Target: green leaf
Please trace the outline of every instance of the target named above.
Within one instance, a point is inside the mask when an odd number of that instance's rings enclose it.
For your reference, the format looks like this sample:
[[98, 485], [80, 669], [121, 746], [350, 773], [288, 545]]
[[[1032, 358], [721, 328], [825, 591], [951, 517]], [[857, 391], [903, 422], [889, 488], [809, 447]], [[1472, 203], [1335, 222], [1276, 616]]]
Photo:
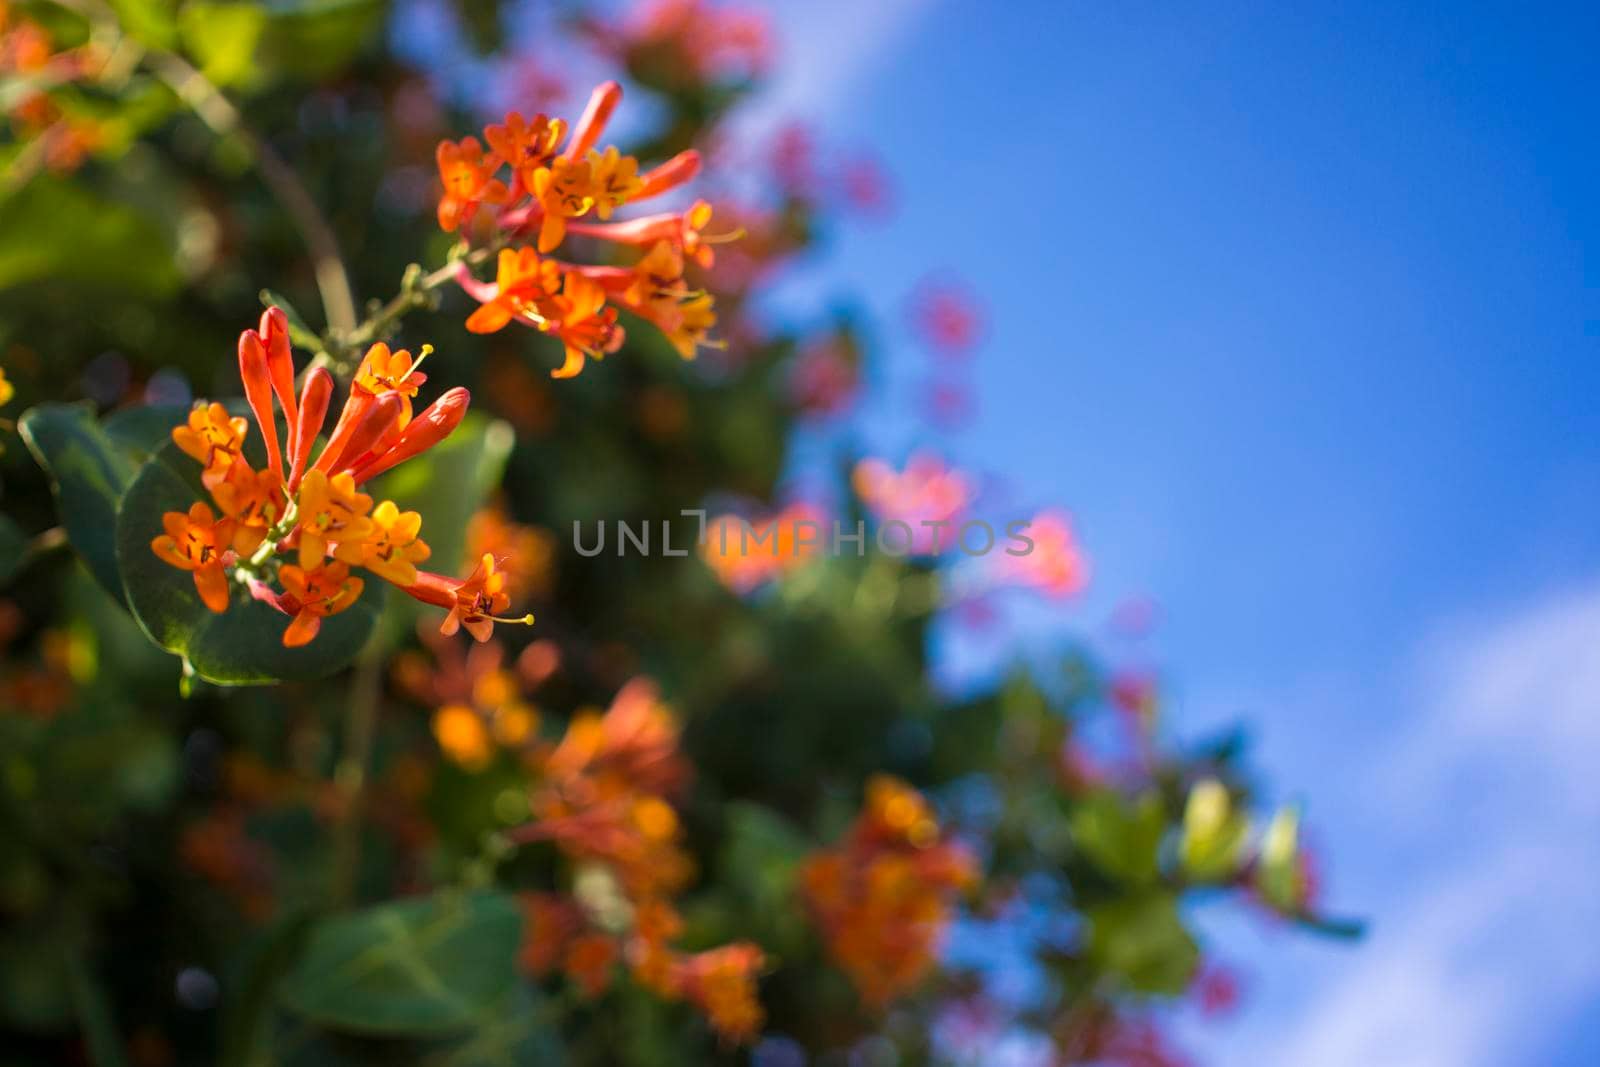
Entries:
[[42, 405], [25, 412], [19, 422], [19, 431], [38, 462], [49, 474], [62, 523], [74, 548], [78, 551], [96, 580], [119, 600], [124, 599], [115, 546], [114, 535], [117, 501], [132, 479], [133, 466], [100, 428], [89, 405]]
[[1165, 819], [1160, 797], [1154, 793], [1149, 793], [1130, 803], [1114, 792], [1103, 790], [1088, 796], [1071, 815], [1071, 826], [1074, 838], [1080, 848], [1105, 872], [1127, 881], [1141, 884], [1153, 881], [1158, 872], [1159, 848], [1165, 829]]
[[0, 587], [9, 582], [25, 562], [28, 550], [28, 539], [14, 521], [7, 516], [0, 514]]
[[179, 27], [185, 47], [198, 61], [202, 72], [215, 84], [225, 86], [242, 82], [258, 71], [253, 56], [267, 22], [267, 11], [255, 4], [239, 2], [216, 3], [203, 0], [192, 0], [183, 7], [179, 17]]
[[1087, 916], [1090, 926], [1089, 959], [1098, 968], [1123, 980], [1131, 990], [1151, 994], [1178, 995], [1187, 988], [1199, 961], [1199, 949], [1181, 921], [1173, 895], [1165, 893], [1154, 893], [1142, 896], [1120, 899], [1089, 910]]
[[118, 291], [125, 296], [164, 296], [175, 290], [181, 282], [169, 236], [157, 222], [124, 203], [98, 196], [73, 183], [41, 175], [13, 195], [0, 200], [0, 289], [48, 279]]
[[101, 427], [107, 437], [120, 447], [136, 466], [142, 466], [164, 445], [170, 441], [173, 428], [184, 423], [188, 416], [188, 409], [180, 407], [139, 405], [114, 411], [101, 421]]
[[370, 41], [385, 12], [386, 5], [377, 0], [288, 0], [273, 5], [258, 55], [264, 65], [278, 71], [313, 79], [323, 77], [343, 67]]
[[423, 1067], [556, 1067], [565, 1062], [565, 1052], [554, 1024], [559, 1015], [557, 1002], [543, 1000], [529, 983], [518, 983], [492, 1009], [490, 1015], [475, 1026], [468, 1037], [443, 1046], [422, 1058]]
[[175, 0], [109, 0], [110, 6], [116, 11], [121, 28], [130, 36], [142, 43], [160, 48], [169, 48], [176, 42]]
[[201, 678], [223, 685], [267, 684], [287, 680], [310, 680], [325, 676], [350, 663], [368, 641], [381, 608], [384, 582], [369, 576], [362, 595], [352, 607], [326, 619], [316, 639], [301, 648], [284, 648], [280, 639], [290, 620], [270, 605], [251, 599], [242, 588], [235, 588], [228, 611], [214, 614], [201, 602], [190, 574], [160, 561], [151, 550], [151, 541], [162, 533], [163, 513], [187, 510], [194, 501], [207, 499], [198, 481], [199, 466], [169, 441], [139, 471], [122, 498], [116, 518], [116, 553], [123, 575], [128, 604], [142, 629], [157, 645], [183, 658]]
[[377, 499], [393, 499], [402, 509], [419, 511], [424, 518], [423, 537], [433, 550], [427, 568], [443, 573], [454, 573], [463, 560], [466, 547], [465, 530], [474, 512], [483, 506], [502, 478], [509, 454], [516, 437], [508, 423], [471, 412], [445, 441], [382, 477], [368, 490]]
[[382, 905], [322, 921], [315, 928], [301, 960], [285, 981], [282, 995], [289, 1008], [314, 1022], [334, 1028], [373, 1034], [432, 1035], [463, 1029], [483, 1019], [517, 982], [516, 962], [523, 917], [511, 896], [484, 892], [464, 895], [444, 894]]
[[313, 926], [311, 914], [295, 910], [274, 924], [247, 952], [242, 963], [243, 976], [225, 999], [221, 1030], [221, 1053], [219, 1062], [226, 1067], [264, 1067], [272, 1063], [271, 1048], [272, 1023], [278, 985], [293, 966], [303, 951]]

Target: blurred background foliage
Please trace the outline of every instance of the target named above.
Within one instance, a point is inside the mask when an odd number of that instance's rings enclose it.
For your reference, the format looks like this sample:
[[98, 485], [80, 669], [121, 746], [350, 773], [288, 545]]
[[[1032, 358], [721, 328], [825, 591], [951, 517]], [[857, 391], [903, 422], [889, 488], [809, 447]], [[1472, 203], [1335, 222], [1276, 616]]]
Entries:
[[[686, 2], [541, 7], [472, 0], [426, 7], [465, 48], [423, 67], [405, 5], [353, 0], [234, 3], [74, 0], [5, 5], [0, 70], [8, 134], [0, 151], [0, 360], [10, 398], [0, 412], [0, 1056], [15, 1064], [606, 1064], [981, 1062], [998, 1034], [1032, 1034], [1056, 1063], [1176, 1063], [1160, 1022], [1182, 1000], [1224, 1011], [1234, 987], [1184, 921], [1193, 899], [1227, 893], [1275, 920], [1350, 933], [1322, 917], [1292, 809], [1252, 825], [1254, 785], [1237, 736], [1178, 751], [1165, 738], [1160, 680], [1066, 647], [1050, 669], [1020, 666], [981, 692], [951, 695], [932, 680], [928, 627], [943, 612], [981, 617], [984, 590], [1011, 582], [1038, 596], [1071, 595], [1083, 567], [1070, 540], [1051, 542], [1057, 574], [1002, 575], [925, 553], [796, 556], [752, 573], [726, 558], [574, 552], [570, 530], [623, 521], [693, 538], [686, 510], [780, 517], [807, 427], [840, 418], [869, 377], [872, 340], [849, 310], [773, 315], [759, 297], [879, 193], [869, 176], [829, 171], [826, 147], [798, 130], [747, 144], [734, 121], [779, 56], [757, 13]], [[410, 264], [440, 265], [455, 241], [435, 225], [433, 147], [517, 109], [573, 112], [590, 80], [619, 76], [638, 115], [625, 146], [647, 163], [698, 145], [709, 161], [695, 189], [746, 232], [699, 281], [717, 297], [722, 348], [688, 363], [639, 322], [622, 350], [569, 381], [551, 381], [560, 347], [527, 330], [472, 336], [461, 325], [472, 303], [452, 289], [406, 318], [396, 343], [437, 345], [426, 400], [453, 383], [472, 387], [475, 413], [445, 445], [389, 475], [383, 493], [422, 513], [441, 570], [490, 550], [504, 559], [538, 625], [468, 651], [391, 596], [364, 653], [326, 680], [231, 689], [187, 679], [117, 603], [117, 563], [98, 559], [125, 488], [191, 400], [238, 395], [234, 342], [271, 290], [326, 343], [339, 325], [307, 238], [336, 244], [357, 298], [388, 299]], [[589, 709], [610, 709], [601, 723], [649, 722], [648, 763], [619, 762], [630, 803], [669, 803], [665, 851], [621, 858], [543, 807]], [[846, 528], [897, 512], [851, 471], [860, 458], [843, 446], [811, 475]], [[42, 459], [54, 432], [92, 465], [51, 464], [61, 493], [16, 434], [23, 410], [56, 401], [24, 422]], [[970, 345], [972, 321], [938, 298], [924, 320], [935, 344]], [[1011, 952], [978, 962], [941, 952], [949, 936], [992, 937], [1005, 928]], [[288, 168], [329, 229], [311, 236], [272, 168]], [[537, 20], [538, 55], [508, 44], [510, 19]], [[754, 983], [763, 1021], [742, 1019], [741, 983]], [[376, 709], [375, 732], [362, 737], [355, 707]]]

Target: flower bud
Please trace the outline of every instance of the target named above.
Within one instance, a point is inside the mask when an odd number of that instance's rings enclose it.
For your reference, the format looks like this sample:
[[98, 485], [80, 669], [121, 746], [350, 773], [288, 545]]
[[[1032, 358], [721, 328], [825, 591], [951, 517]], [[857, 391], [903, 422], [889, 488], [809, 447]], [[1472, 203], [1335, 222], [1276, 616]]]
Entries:
[[331, 399], [334, 382], [331, 374], [325, 368], [317, 367], [308, 373], [301, 393], [292, 441], [292, 467], [289, 485], [291, 491], [298, 487], [317, 434], [324, 422]]
[[470, 393], [464, 387], [450, 389], [409, 423], [390, 449], [365, 461], [352, 471], [357, 485], [426, 450], [449, 436], [462, 420], [470, 402]]
[[265, 350], [268, 373], [273, 389], [284, 412], [290, 436], [289, 450], [292, 455], [296, 450], [297, 406], [294, 391], [294, 373], [292, 351], [287, 318], [282, 309], [274, 306], [268, 308], [261, 317], [259, 331]]
[[270, 469], [281, 479], [283, 472], [280, 445], [277, 437], [266, 351], [256, 331], [246, 330], [240, 336], [238, 347], [239, 365], [246, 398], [265, 439]]
[[622, 97], [622, 88], [616, 81], [606, 81], [593, 90], [585, 109], [572, 131], [571, 139], [564, 153], [565, 158], [573, 160], [582, 159], [601, 137], [612, 114]]

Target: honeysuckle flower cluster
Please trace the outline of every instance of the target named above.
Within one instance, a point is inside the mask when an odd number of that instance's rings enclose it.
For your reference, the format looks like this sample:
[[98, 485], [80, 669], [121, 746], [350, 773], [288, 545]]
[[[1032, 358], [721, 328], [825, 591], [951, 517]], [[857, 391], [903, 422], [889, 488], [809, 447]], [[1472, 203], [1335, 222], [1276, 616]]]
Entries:
[[916, 985], [934, 964], [944, 931], [953, 917], [956, 895], [976, 883], [978, 869], [973, 856], [962, 846], [944, 838], [927, 799], [905, 782], [880, 774], [869, 781], [863, 810], [841, 844], [814, 854], [803, 866], [800, 877], [804, 898], [818, 924], [834, 961], [847, 973], [865, 1002], [880, 1009]]
[[[456, 282], [481, 305], [465, 322], [470, 332], [495, 333], [514, 321], [561, 341], [566, 358], [553, 377], [572, 378], [591, 360], [618, 350], [625, 337], [618, 310], [626, 310], [658, 328], [683, 358], [692, 360], [717, 321], [711, 295], [691, 287], [684, 277], [686, 265], [712, 266], [715, 245], [738, 235], [709, 233], [713, 207], [701, 200], [684, 209], [613, 221], [617, 209], [663, 195], [694, 178], [700, 167], [700, 153], [689, 149], [648, 170], [613, 146], [596, 147], [623, 92], [614, 81], [595, 88], [583, 114], [569, 132], [565, 121], [539, 114], [530, 119], [515, 111], [483, 130], [484, 137], [440, 142], [435, 155], [443, 190], [436, 215], [444, 231], [492, 229], [499, 249], [493, 282], [478, 280], [465, 260], [457, 263]], [[627, 265], [577, 263], [557, 256], [569, 237], [579, 237], [634, 259]]]
[[[309, 369], [297, 396], [287, 317], [275, 306], [264, 313], [258, 329], [242, 332], [237, 351], [246, 400], [265, 445], [267, 467], [257, 471], [243, 453], [251, 422], [216, 403], [197, 405], [171, 435], [178, 448], [202, 465], [201, 481], [212, 502], [197, 501], [185, 512], [167, 512], [151, 550], [166, 563], [191, 573], [200, 598], [212, 612], [225, 613], [232, 600], [230, 579], [290, 618], [282, 640], [286, 647], [304, 646], [317, 635], [324, 619], [348, 609], [360, 597], [366, 581], [351, 570], [357, 567], [448, 613], [440, 631], [448, 635], [464, 627], [479, 641], [487, 640], [495, 622], [532, 622], [502, 617], [509, 604], [505, 576], [486, 553], [465, 580], [419, 570], [432, 553], [421, 537], [421, 515], [360, 491], [365, 482], [443, 441], [463, 419], [471, 397], [464, 388], [452, 388], [415, 416], [412, 403], [426, 377], [417, 369], [431, 349], [425, 347], [417, 357], [382, 343], [372, 345], [358, 367], [345, 404], [319, 453], [313, 454], [333, 397], [334, 377], [322, 366]], [[273, 400], [284, 416], [287, 437], [280, 439]]]
[[[678, 722], [649, 680], [635, 679], [619, 690], [607, 711], [579, 711], [553, 746], [537, 734], [538, 714], [521, 701], [515, 679], [491, 657], [471, 680], [473, 706], [442, 707], [435, 717], [435, 734], [448, 756], [469, 769], [482, 768], [497, 748], [516, 754], [534, 778], [526, 799], [532, 820], [509, 835], [520, 844], [551, 843], [572, 865], [572, 886], [566, 891], [524, 893], [530, 936], [521, 953], [523, 968], [535, 976], [561, 970], [588, 996], [608, 989], [618, 965], [625, 964], [636, 981], [663, 998], [693, 1003], [725, 1040], [744, 1041], [758, 1032], [763, 1016], [754, 987], [766, 958], [757, 946], [743, 941], [693, 954], [672, 947], [684, 925], [672, 900], [694, 874], [677, 811], [670, 799], [686, 785], [690, 769], [678, 749]], [[513, 709], [516, 737], [507, 732], [507, 709]]]

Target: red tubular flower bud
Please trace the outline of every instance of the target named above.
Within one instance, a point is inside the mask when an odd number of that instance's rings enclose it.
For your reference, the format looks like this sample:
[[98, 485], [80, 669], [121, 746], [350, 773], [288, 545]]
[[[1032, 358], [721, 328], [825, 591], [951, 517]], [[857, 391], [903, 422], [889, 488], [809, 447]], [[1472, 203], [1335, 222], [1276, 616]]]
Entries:
[[[345, 403], [329, 437], [330, 446], [334, 441], [346, 440], [350, 431], [350, 424], [361, 417], [375, 398], [373, 394], [358, 385], [352, 384]], [[316, 467], [322, 467], [321, 456]]]
[[324, 421], [331, 399], [334, 382], [332, 376], [325, 368], [317, 367], [308, 373], [300, 398], [292, 441], [292, 468], [288, 486], [291, 492], [297, 489], [307, 463], [314, 440]]
[[616, 81], [606, 81], [594, 89], [583, 113], [573, 129], [570, 141], [563, 155], [568, 159], [581, 159], [595, 146], [622, 96], [622, 87]]
[[368, 459], [352, 470], [355, 482], [359, 484], [426, 450], [446, 438], [462, 420], [471, 401], [468, 389], [457, 387], [448, 391], [409, 423], [389, 450]]
[[279, 308], [273, 305], [262, 314], [258, 331], [265, 347], [268, 373], [273, 389], [284, 412], [289, 435], [288, 450], [292, 456], [297, 450], [296, 436], [298, 421], [294, 385], [294, 373], [292, 351], [286, 314]]
[[246, 398], [264, 437], [268, 455], [269, 469], [281, 478], [283, 474], [281, 451], [276, 432], [266, 352], [259, 335], [255, 331], [247, 330], [240, 335], [238, 347], [239, 365]]
[[415, 599], [428, 604], [447, 609], [455, 607], [457, 600], [456, 590], [461, 584], [460, 580], [447, 576], [425, 571], [419, 570], [416, 582], [409, 586], [401, 586], [402, 590]]
[[331, 475], [350, 468], [354, 461], [364, 458], [373, 445], [400, 416], [403, 406], [403, 398], [397, 393], [387, 393], [381, 397], [368, 399], [356, 416], [344, 421], [324, 450], [314, 467]]
[[642, 188], [630, 199], [637, 201], [658, 195], [692, 180], [698, 173], [701, 163], [700, 154], [693, 148], [681, 152], [641, 176]]
[[396, 428], [405, 407], [405, 399], [400, 393], [390, 392], [378, 397], [370, 406], [362, 418], [355, 423], [343, 453], [334, 463], [334, 471], [351, 469], [367, 461], [382, 442], [395, 442], [399, 436]]

